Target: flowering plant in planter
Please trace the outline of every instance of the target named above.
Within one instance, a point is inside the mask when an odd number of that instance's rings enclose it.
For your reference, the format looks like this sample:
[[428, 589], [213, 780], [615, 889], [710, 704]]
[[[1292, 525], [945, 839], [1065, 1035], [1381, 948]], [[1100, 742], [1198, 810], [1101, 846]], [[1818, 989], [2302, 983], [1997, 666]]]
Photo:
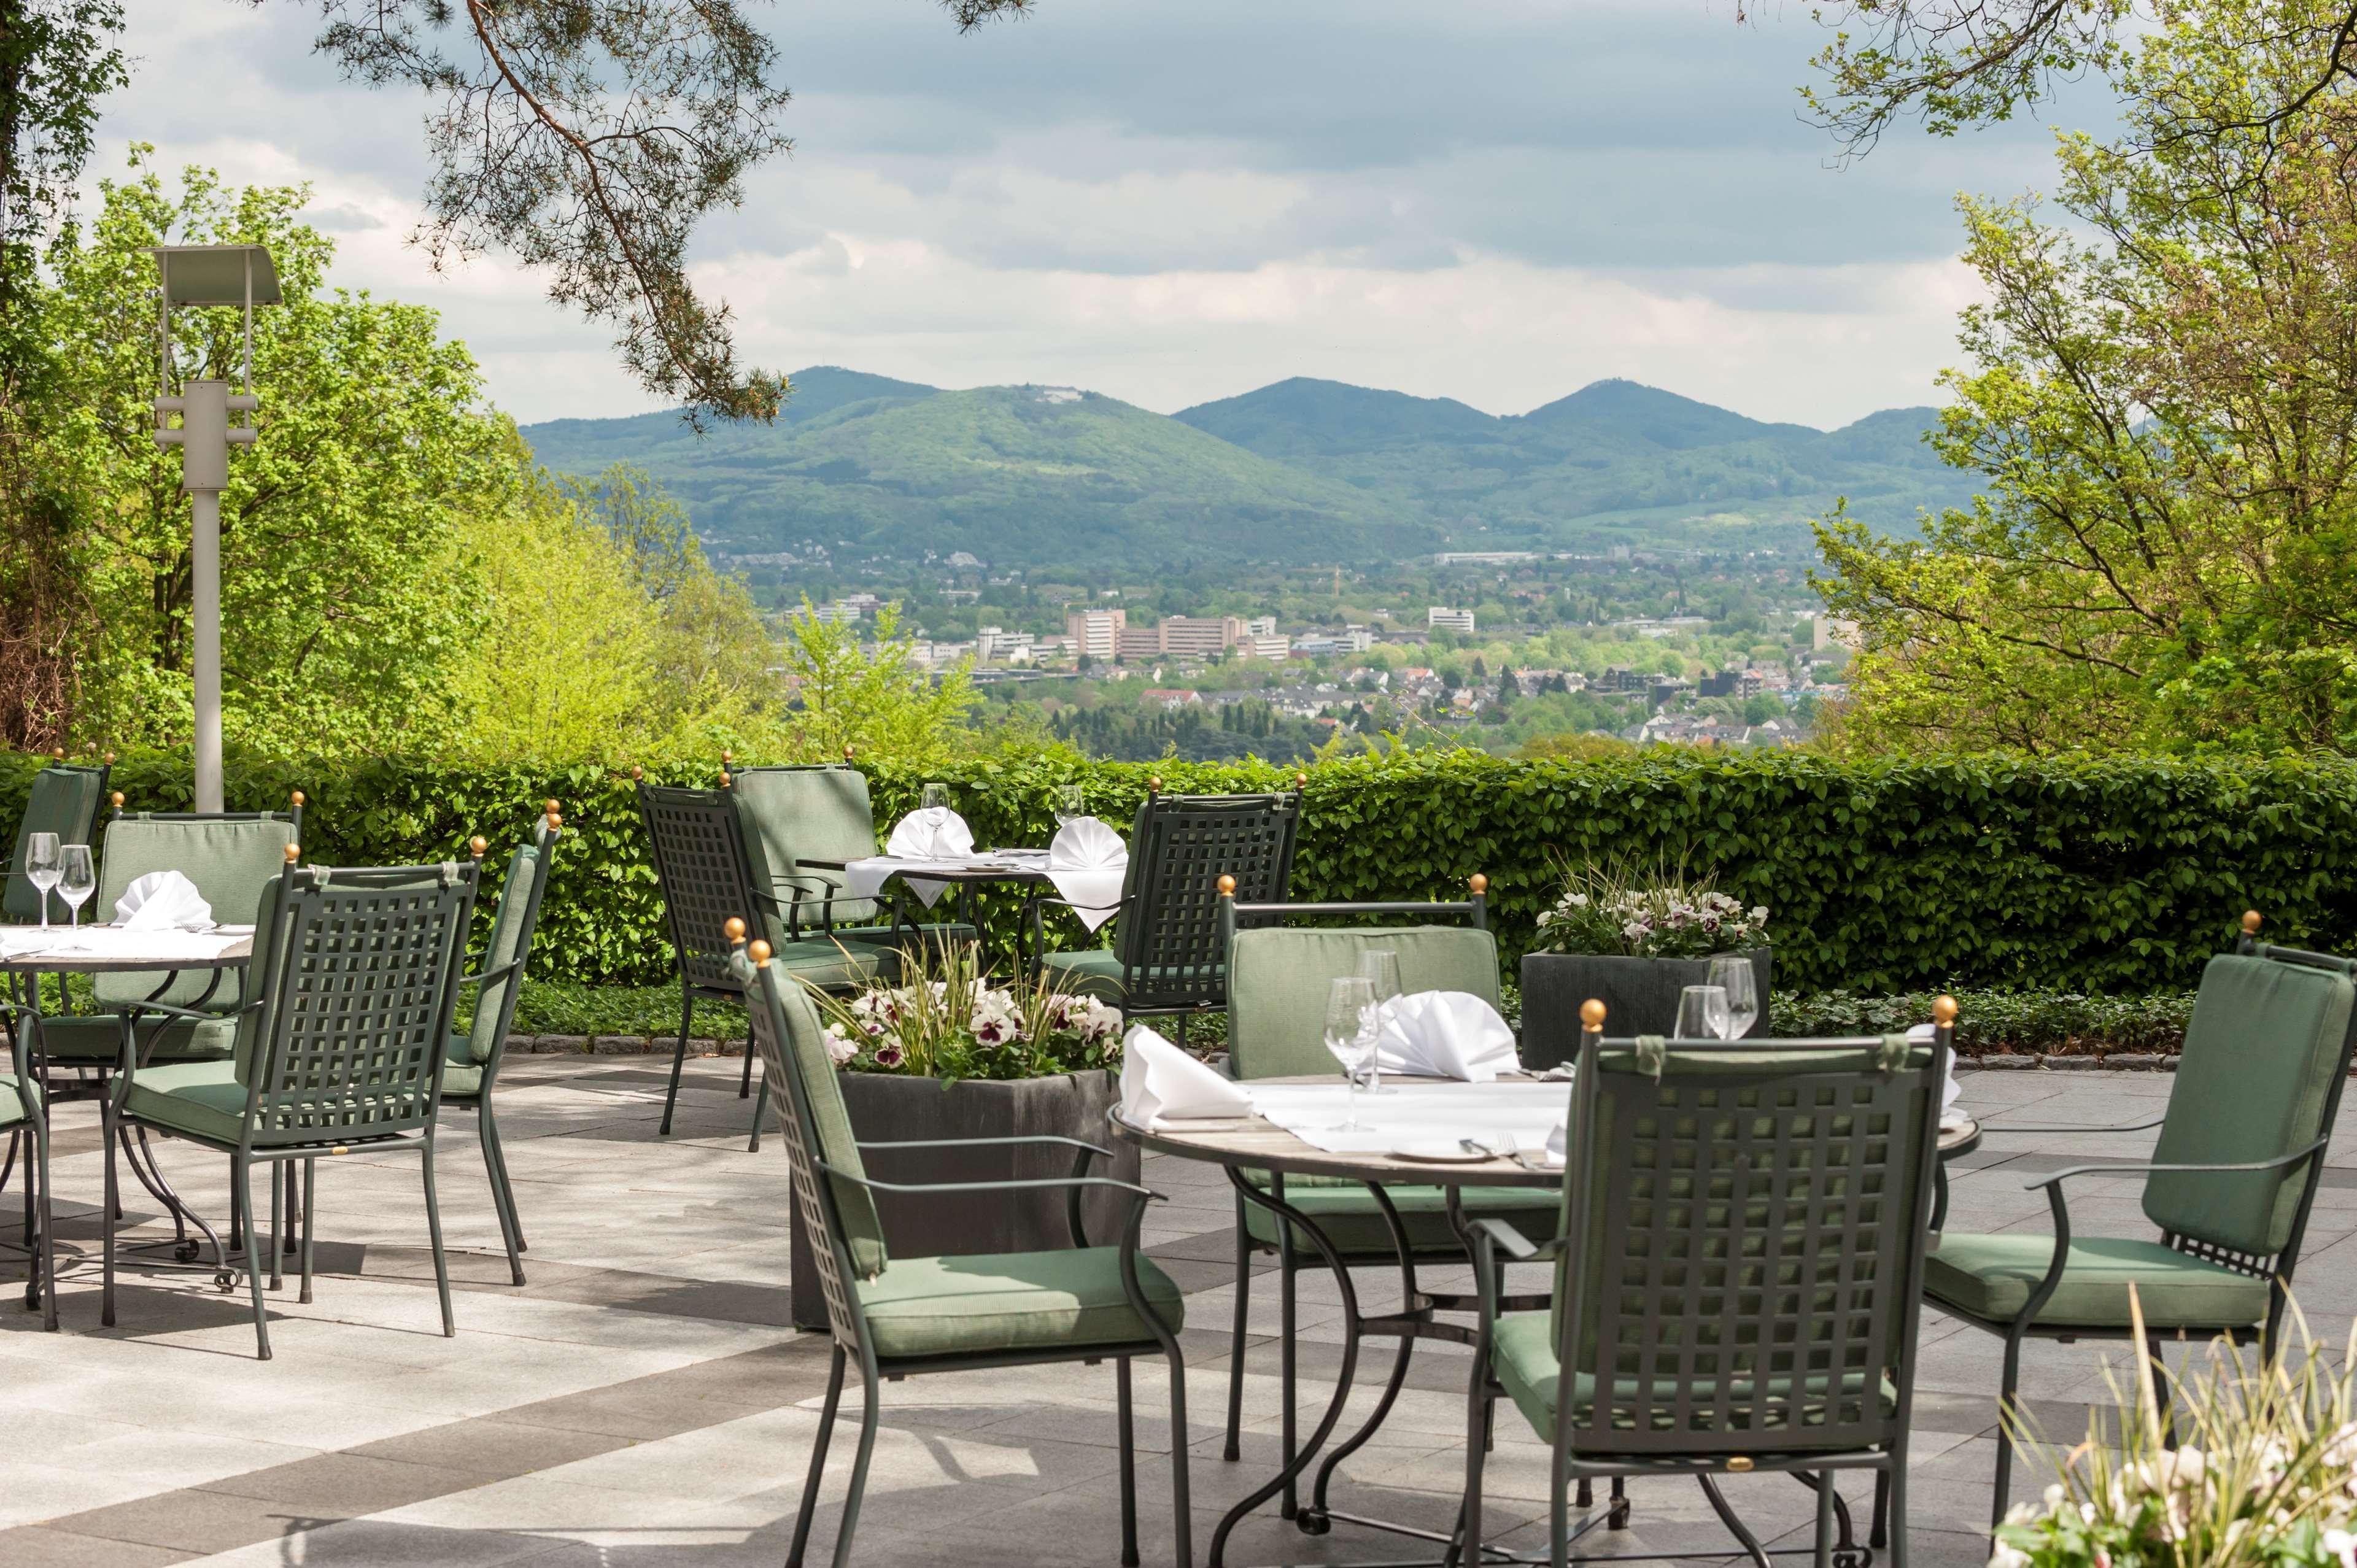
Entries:
[[974, 943], [953, 943], [904, 955], [899, 984], [872, 984], [847, 996], [819, 996], [830, 1053], [844, 1070], [954, 1079], [1019, 1079], [1119, 1066], [1123, 1018], [1120, 1010], [1101, 1000], [1020, 978], [1002, 980], [989, 974]]
[[2206, 1370], [2180, 1380], [2176, 1448], [2166, 1445], [2149, 1370], [2138, 1362], [2136, 1387], [2114, 1426], [2097, 1412], [2085, 1442], [2065, 1454], [2044, 1450], [2058, 1477], [2038, 1503], [2016, 1504], [1996, 1531], [1989, 1568], [2350, 1568], [2357, 1560], [2357, 1375], [2312, 1347], [2298, 1367], [2288, 1356], [2276, 1363], [2222, 1339], [2212, 1344]]
[[1688, 880], [1681, 871], [1639, 876], [1623, 868], [1605, 868], [1565, 863], [1559, 866], [1560, 890], [1554, 907], [1538, 914], [1535, 951], [1653, 958], [1697, 958], [1764, 945], [1769, 911], [1765, 906], [1746, 907], [1738, 899], [1717, 890], [1710, 877]]

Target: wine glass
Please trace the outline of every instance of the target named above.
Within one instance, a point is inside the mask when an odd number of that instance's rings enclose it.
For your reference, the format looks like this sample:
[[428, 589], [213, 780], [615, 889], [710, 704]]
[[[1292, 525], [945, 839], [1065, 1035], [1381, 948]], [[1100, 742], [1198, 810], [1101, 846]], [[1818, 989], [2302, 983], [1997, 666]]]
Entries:
[[1715, 984], [1685, 986], [1681, 994], [1673, 1037], [1684, 1040], [1703, 1040], [1724, 1039], [1727, 1037], [1728, 1002], [1726, 989]]
[[1726, 1021], [1724, 1037], [1731, 1040], [1744, 1037], [1757, 1022], [1760, 1012], [1755, 969], [1749, 958], [1738, 954], [1721, 954], [1710, 958], [1706, 983], [1722, 988], [1726, 997]]
[[95, 889], [94, 868], [90, 846], [83, 844], [68, 844], [60, 847], [58, 891], [70, 907], [70, 930], [78, 929], [79, 909]]
[[1347, 1087], [1347, 1113], [1342, 1131], [1356, 1131], [1359, 1075], [1372, 1059], [1375, 1052], [1374, 1004], [1371, 983], [1362, 975], [1337, 976], [1330, 983], [1323, 1041], [1343, 1069]]
[[1056, 821], [1060, 830], [1088, 814], [1083, 789], [1075, 783], [1058, 786], [1055, 791], [1054, 810]]
[[[1394, 950], [1375, 949], [1362, 951], [1360, 957], [1358, 973], [1369, 982], [1375, 1012], [1371, 1026], [1372, 1031], [1379, 1036], [1382, 1023], [1381, 1010], [1401, 994], [1397, 953]], [[1369, 1073], [1366, 1090], [1369, 1093], [1384, 1093], [1374, 1074]]]
[[40, 929], [47, 931], [49, 928], [48, 899], [50, 890], [56, 886], [59, 878], [59, 838], [55, 832], [35, 832], [29, 837], [25, 870], [27, 878], [40, 894]]
[[921, 809], [928, 811], [949, 808], [950, 800], [949, 787], [945, 782], [926, 782], [922, 785], [920, 800]]

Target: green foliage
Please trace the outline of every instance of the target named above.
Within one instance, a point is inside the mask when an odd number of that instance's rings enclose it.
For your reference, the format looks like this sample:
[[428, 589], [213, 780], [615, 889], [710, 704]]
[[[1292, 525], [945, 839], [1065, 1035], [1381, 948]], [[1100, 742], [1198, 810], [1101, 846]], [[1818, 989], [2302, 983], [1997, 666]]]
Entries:
[[977, 698], [970, 679], [970, 661], [952, 669], [937, 681], [913, 659], [911, 644], [899, 634], [898, 605], [887, 605], [877, 613], [872, 650], [856, 625], [821, 621], [806, 600], [801, 613], [790, 618], [781, 652], [786, 671], [799, 686], [800, 708], [791, 719], [796, 760], [831, 760], [847, 755], [884, 755], [920, 764], [945, 755], [969, 737], [963, 722]]
[[[1991, 990], [1948, 988], [1959, 1005], [1955, 1040], [1963, 1054], [2090, 1055], [2118, 1053], [2173, 1053], [2180, 1047], [2195, 999], [2194, 992], [2172, 990], [2137, 995], [2107, 996], [2057, 990]], [[1928, 1020], [1939, 992], [1927, 990], [1873, 996], [1838, 989], [1821, 993], [1776, 993], [1770, 1010], [1777, 1034], [1789, 1036], [1878, 1035], [1900, 1032]]]
[[[1665, 748], [1579, 763], [1521, 762], [1469, 751], [1355, 755], [1310, 766], [1294, 891], [1303, 900], [1457, 897], [1473, 872], [1489, 875], [1492, 922], [1510, 963], [1534, 941], [1536, 914], [1554, 901], [1553, 859], [1680, 863], [1740, 899], [1774, 908], [1777, 976], [1789, 988], [1875, 992], [1964, 985], [2126, 993], [2192, 985], [2205, 959], [2227, 946], [2244, 908], [2263, 910], [2272, 940], [2330, 950], [2357, 949], [2357, 767], [2334, 759], [2027, 759], [2001, 757], [1853, 761], [1798, 754], [1717, 755]], [[232, 753], [228, 767], [231, 807], [279, 805], [294, 787], [307, 791], [306, 848], [315, 861], [345, 865], [443, 859], [480, 832], [500, 850], [525, 832], [545, 797], [562, 801], [567, 832], [555, 855], [536, 967], [548, 979], [661, 983], [673, 966], [628, 770], [593, 766], [436, 765], [378, 759], [301, 764]], [[920, 763], [865, 760], [880, 827], [914, 807], [922, 782], [945, 779], [981, 844], [1045, 844], [1052, 832], [1054, 787], [1081, 781], [1093, 812], [1125, 829], [1154, 776], [1170, 791], [1291, 789], [1294, 770], [1264, 764], [1089, 763], [1066, 751], [1010, 749]], [[136, 752], [118, 763], [114, 779], [134, 810], [186, 807], [190, 792], [186, 757]], [[38, 758], [0, 763], [0, 825], [14, 824]], [[994, 940], [1012, 940], [1020, 898], [1000, 891], [979, 901]], [[716, 759], [649, 767], [656, 781], [712, 786]], [[1092, 945], [1075, 925], [1049, 932], [1060, 946]]]

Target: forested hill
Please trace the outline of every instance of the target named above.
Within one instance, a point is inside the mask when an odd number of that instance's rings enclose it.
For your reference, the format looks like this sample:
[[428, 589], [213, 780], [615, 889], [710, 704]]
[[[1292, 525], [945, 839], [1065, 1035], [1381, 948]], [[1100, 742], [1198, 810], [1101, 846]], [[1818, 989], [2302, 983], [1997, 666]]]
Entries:
[[674, 413], [533, 424], [523, 432], [544, 464], [585, 474], [622, 460], [643, 465], [686, 503], [707, 542], [726, 554], [760, 554], [823, 543], [831, 553], [919, 559], [964, 551], [996, 565], [1204, 566], [1254, 562], [1360, 564], [1445, 549], [1582, 548], [1615, 543], [1794, 548], [1805, 541], [1805, 521], [1846, 494], [1855, 510], [1887, 527], [1906, 528], [1919, 507], [1956, 503], [1970, 490], [1918, 440], [1932, 410], [1888, 410], [1835, 432], [1766, 423], [1627, 381], [1600, 381], [1523, 415], [1495, 417], [1458, 403], [1298, 378], [1167, 416], [1075, 388], [1014, 386], [948, 391], [828, 366], [795, 373], [792, 398], [774, 425], [724, 427], [699, 438]]

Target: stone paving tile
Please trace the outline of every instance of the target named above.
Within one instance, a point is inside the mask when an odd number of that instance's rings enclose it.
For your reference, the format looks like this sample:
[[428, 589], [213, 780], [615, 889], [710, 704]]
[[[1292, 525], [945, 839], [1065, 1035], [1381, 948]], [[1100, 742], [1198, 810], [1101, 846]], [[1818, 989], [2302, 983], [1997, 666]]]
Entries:
[[[214, 1292], [208, 1276], [125, 1262], [117, 1329], [97, 1328], [95, 1268], [76, 1267], [60, 1293], [67, 1334], [45, 1336], [32, 1316], [0, 1310], [0, 1365], [16, 1442], [0, 1459], [0, 1564], [135, 1568], [191, 1561], [259, 1568], [544, 1563], [554, 1568], [733, 1568], [783, 1560], [826, 1377], [826, 1342], [784, 1328], [786, 1202], [780, 1151], [748, 1155], [734, 1060], [690, 1061], [674, 1139], [655, 1138], [667, 1064], [654, 1058], [532, 1056], [510, 1063], [500, 1108], [528, 1236], [528, 1287], [511, 1286], [469, 1118], [449, 1120], [438, 1159], [461, 1333], [439, 1335], [414, 1159], [350, 1158], [320, 1172], [317, 1299], [269, 1296], [275, 1360], [254, 1362], [247, 1298]], [[938, 1376], [888, 1386], [857, 1556], [861, 1563], [1039, 1568], [1113, 1562], [1119, 1536], [1112, 1373], [1071, 1364]], [[1278, 1455], [1277, 1290], [1270, 1261], [1257, 1259], [1247, 1314], [1242, 1460], [1221, 1459], [1233, 1301], [1233, 1198], [1216, 1169], [1156, 1159], [1146, 1181], [1177, 1200], [1155, 1209], [1146, 1242], [1189, 1293], [1189, 1447], [1198, 1557], [1225, 1508], [1268, 1478]], [[1984, 1561], [1998, 1341], [1930, 1312], [1921, 1339], [1910, 1543], [1919, 1568]], [[1442, 1530], [1454, 1520], [1462, 1472], [1464, 1351], [1441, 1344], [1420, 1351], [1391, 1421], [1339, 1468], [1334, 1506]], [[2143, 1156], [2150, 1133], [2009, 1138], [1997, 1133], [1953, 1172], [1951, 1229], [2042, 1230], [2046, 1200], [2023, 1185], [2067, 1164]], [[2169, 1078], [2035, 1072], [1969, 1076], [1966, 1098], [1990, 1120], [2104, 1125], [2164, 1104]], [[2310, 1317], [2338, 1335], [2357, 1305], [2357, 1126], [2337, 1140], [2301, 1279]], [[1519, 1549], [1543, 1544], [1546, 1455], [1506, 1406], [1487, 1469], [1486, 1534]], [[2066, 1442], [2082, 1434], [2115, 1348], [2033, 1344], [2023, 1359], [2033, 1416]], [[1652, 1479], [1634, 1486], [1634, 1529], [1590, 1540], [1604, 1551], [1732, 1549], [1695, 1487]], [[1141, 1541], [1148, 1563], [1168, 1560], [1168, 1381], [1158, 1361], [1135, 1368]], [[1348, 1526], [1307, 1537], [1269, 1508], [1236, 1530], [1232, 1561], [1352, 1563], [1400, 1557], [1404, 1542]], [[1340, 1359], [1340, 1288], [1314, 1268], [1297, 1280], [1298, 1431], [1321, 1417]], [[79, 1259], [95, 1257], [100, 1158], [87, 1106], [65, 1106], [56, 1161], [63, 1241]], [[1804, 1541], [1812, 1512], [1803, 1489], [1763, 1476], [1730, 1491], [1761, 1534], [1785, 1546]], [[199, 1213], [226, 1209], [226, 1160], [165, 1144], [160, 1163]], [[2135, 1177], [2093, 1176], [2073, 1186], [2082, 1225], [2142, 1228]], [[832, 1549], [856, 1424], [845, 1418], [817, 1510], [813, 1558]], [[1341, 1431], [1364, 1418], [1393, 1348], [1369, 1341]], [[1359, 1270], [1353, 1281], [1370, 1311], [1397, 1299], [1395, 1270]], [[125, 1181], [129, 1223], [168, 1237], [155, 1200]], [[1863, 1527], [1870, 1486], [1855, 1476], [1843, 1483]], [[1464, 1271], [1432, 1269], [1426, 1288], [1460, 1288]]]

